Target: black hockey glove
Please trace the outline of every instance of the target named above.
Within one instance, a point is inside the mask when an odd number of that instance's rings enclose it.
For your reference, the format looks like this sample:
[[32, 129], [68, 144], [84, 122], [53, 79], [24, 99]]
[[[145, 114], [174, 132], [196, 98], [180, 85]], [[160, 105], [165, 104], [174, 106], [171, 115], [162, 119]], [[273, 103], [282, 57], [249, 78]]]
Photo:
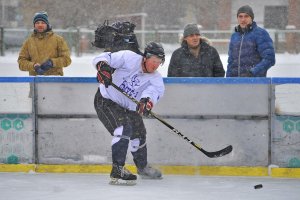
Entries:
[[111, 85], [112, 81], [112, 76], [113, 70], [106, 62], [102, 61], [101, 61], [99, 62], [98, 62], [96, 66], [97, 68], [97, 78], [98, 82], [104, 84], [106, 88], [110, 85]]
[[141, 115], [147, 116], [149, 115], [151, 110], [153, 106], [153, 102], [151, 101], [149, 97], [145, 98], [142, 98], [136, 108], [136, 111]]

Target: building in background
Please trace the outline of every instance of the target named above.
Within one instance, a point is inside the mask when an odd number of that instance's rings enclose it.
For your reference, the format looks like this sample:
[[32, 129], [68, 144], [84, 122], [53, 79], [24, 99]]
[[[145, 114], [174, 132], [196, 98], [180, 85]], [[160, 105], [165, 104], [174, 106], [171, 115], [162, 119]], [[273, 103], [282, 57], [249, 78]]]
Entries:
[[[253, 8], [255, 15], [255, 21], [262, 27], [266, 28], [274, 41], [277, 53], [287, 51], [291, 53], [300, 53], [300, 33], [294, 30], [300, 30], [300, 0], [262, 0], [258, 1], [230, 0], [152, 0], [150, 4], [148, 0], [112, 0], [108, 1], [100, 0], [93, 0], [77, 1], [67, 0], [63, 1], [59, 0], [0, 0], [0, 27], [11, 28], [32, 28], [32, 14], [45, 9], [52, 18], [51, 22], [54, 27], [66, 30], [72, 29], [85, 28], [93, 30], [106, 19], [113, 21], [123, 19], [119, 16], [133, 16], [125, 19], [137, 21], [136, 32], [144, 30], [149, 31], [181, 31], [186, 23], [197, 23], [201, 25], [203, 31], [220, 31], [216, 34], [212, 33], [207, 36], [218, 42], [217, 46], [220, 45], [224, 47], [227, 45], [230, 33], [221, 34], [222, 31], [232, 32], [237, 23], [236, 14], [237, 9], [243, 5], [248, 4]], [[157, 39], [165, 43], [172, 43], [176, 42], [177, 33], [166, 32], [165, 34], [155, 34], [151, 36], [142, 34], [138, 35], [141, 41]], [[135, 15], [141, 13], [144, 15], [139, 16]]]
[[100, 22], [105, 18], [118, 18], [117, 15], [126, 15], [134, 13], [143, 13], [147, 14], [145, 27], [149, 29], [157, 28], [162, 29], [179, 29], [187, 23], [199, 23], [206, 30], [231, 30], [236, 23], [236, 10], [243, 5], [248, 4], [252, 7], [255, 13], [255, 19], [258, 24], [266, 28], [276, 28], [285, 29], [290, 20], [296, 22], [300, 15], [299, 8], [300, 0], [265, 0], [257, 1], [231, 0], [232, 1], [223, 0], [152, 0], [158, 4], [151, 5], [145, 0], [113, 0], [109, 3], [98, 0], [88, 0], [84, 2], [77, 2], [70, 0], [61, 1], [55, 0], [50, 1], [42, 0], [0, 0], [1, 4], [1, 8], [0, 13], [2, 26], [11, 28], [20, 27], [32, 27], [32, 18], [31, 20], [32, 13], [42, 10], [46, 10], [53, 18], [52, 22], [55, 27], [66, 28], [74, 26], [87, 27]]
[[[300, 0], [289, 0], [288, 19], [288, 23], [286, 27], [286, 29], [291, 30], [300, 30]], [[300, 33], [298, 32], [290, 32], [292, 33], [287, 33], [286, 40], [286, 48], [289, 53], [300, 53]]]

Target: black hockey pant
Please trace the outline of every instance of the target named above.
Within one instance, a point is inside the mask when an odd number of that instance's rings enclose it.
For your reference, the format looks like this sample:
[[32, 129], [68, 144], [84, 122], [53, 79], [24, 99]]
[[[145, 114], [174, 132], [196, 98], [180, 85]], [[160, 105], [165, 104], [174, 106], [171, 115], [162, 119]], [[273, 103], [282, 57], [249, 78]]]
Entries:
[[113, 164], [120, 166], [124, 166], [129, 145], [129, 140], [131, 143], [131, 152], [133, 156], [134, 162], [138, 169], [143, 169], [147, 164], [147, 158], [146, 135], [146, 130], [141, 116], [137, 112], [126, 109], [114, 102], [109, 99], [103, 98], [98, 88], [94, 101], [94, 106], [97, 113], [98, 117], [103, 124], [109, 132], [113, 137], [112, 148], [112, 160]]

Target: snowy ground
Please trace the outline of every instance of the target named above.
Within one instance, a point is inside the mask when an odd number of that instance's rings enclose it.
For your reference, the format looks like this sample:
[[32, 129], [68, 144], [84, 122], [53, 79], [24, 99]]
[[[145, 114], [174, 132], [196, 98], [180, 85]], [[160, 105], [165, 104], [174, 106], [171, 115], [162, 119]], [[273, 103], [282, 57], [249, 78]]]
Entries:
[[[108, 184], [109, 176], [100, 174], [44, 174], [4, 173], [0, 173], [0, 199], [7, 200], [98, 200], [102, 199], [125, 200], [151, 200], [155, 199], [162, 200], [183, 200], [187, 199], [204, 200], [299, 200], [300, 194], [300, 179], [283, 179], [264, 177], [219, 177], [197, 176], [174, 176], [170, 175], [166, 176], [161, 180], [139, 180], [136, 186], [112, 186]], [[258, 189], [253, 189], [256, 184], [262, 184], [264, 188]]]
[[[300, 77], [300, 55], [294, 54], [295, 55], [285, 53], [283, 54], [276, 54], [276, 64], [268, 72], [267, 77]], [[72, 64], [64, 70], [65, 76], [72, 77], [95, 77], [95, 71], [91, 64], [92, 60], [96, 54], [85, 54], [80, 57], [76, 57], [73, 53], [72, 58]], [[23, 72], [19, 70], [17, 60], [18, 56], [18, 52], [6, 52], [5, 56], [3, 57], [0, 56], [0, 76], [28, 76], [28, 72]], [[166, 53], [166, 61], [163, 66], [159, 68], [160, 73], [165, 77], [167, 76], [167, 72], [170, 59], [172, 53]], [[225, 71], [227, 64], [227, 56], [225, 53], [220, 55]]]

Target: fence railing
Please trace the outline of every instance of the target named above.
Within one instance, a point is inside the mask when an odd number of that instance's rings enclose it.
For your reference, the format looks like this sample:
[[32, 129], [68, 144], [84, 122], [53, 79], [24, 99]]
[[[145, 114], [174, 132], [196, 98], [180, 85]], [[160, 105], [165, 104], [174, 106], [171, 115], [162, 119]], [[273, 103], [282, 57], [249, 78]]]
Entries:
[[[91, 43], [94, 39], [94, 30], [78, 28], [71, 29], [54, 29], [55, 32], [65, 38], [71, 50], [79, 57], [82, 53], [91, 53], [97, 51], [97, 48], [93, 47]], [[274, 45], [277, 53], [287, 52], [292, 53], [300, 53], [300, 30], [268, 30], [274, 42]], [[4, 57], [5, 51], [18, 51], [27, 37], [32, 33], [32, 29], [23, 29], [1, 28], [0, 26], [0, 55]], [[135, 30], [141, 48], [149, 41], [153, 40], [158, 41], [164, 44], [180, 44], [180, 40], [183, 32], [182, 30], [145, 30], [147, 31]], [[211, 41], [213, 46], [217, 49], [219, 53], [228, 53], [228, 46], [232, 32], [232, 30], [201, 30], [201, 34], [206, 37]], [[169, 51], [173, 51], [175, 49], [169, 49]]]

